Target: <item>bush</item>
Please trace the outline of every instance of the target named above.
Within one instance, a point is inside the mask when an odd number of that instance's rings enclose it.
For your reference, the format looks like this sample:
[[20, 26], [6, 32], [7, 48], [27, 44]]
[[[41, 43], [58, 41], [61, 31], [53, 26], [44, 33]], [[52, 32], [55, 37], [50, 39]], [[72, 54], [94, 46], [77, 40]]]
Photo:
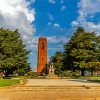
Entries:
[[41, 74], [36, 72], [30, 71], [29, 73], [28, 71], [28, 76], [26, 77], [31, 78], [39, 78], [37, 77]]
[[11, 77], [3, 77], [3, 79], [11, 79]]
[[72, 72], [72, 76], [73, 78], [77, 78], [81, 76], [80, 72], [78, 71], [74, 71], [76, 72]]
[[72, 75], [71, 71], [64, 71], [62, 76], [65, 77], [71, 77]]
[[67, 77], [76, 78], [80, 77], [80, 72], [78, 71], [72, 72], [74, 71], [68, 70], [66, 72], [65, 70], [62, 74], [62, 77]]

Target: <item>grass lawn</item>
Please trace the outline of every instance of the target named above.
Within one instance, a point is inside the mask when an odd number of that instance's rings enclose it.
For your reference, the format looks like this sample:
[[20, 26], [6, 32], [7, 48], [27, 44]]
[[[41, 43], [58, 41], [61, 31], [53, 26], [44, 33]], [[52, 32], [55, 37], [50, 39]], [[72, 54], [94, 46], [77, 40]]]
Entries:
[[83, 76], [79, 78], [82, 79], [86, 79], [90, 81], [96, 82], [100, 82], [100, 76]]
[[4, 86], [8, 86], [15, 85], [19, 83], [19, 80], [11, 79], [0, 79], [0, 87]]

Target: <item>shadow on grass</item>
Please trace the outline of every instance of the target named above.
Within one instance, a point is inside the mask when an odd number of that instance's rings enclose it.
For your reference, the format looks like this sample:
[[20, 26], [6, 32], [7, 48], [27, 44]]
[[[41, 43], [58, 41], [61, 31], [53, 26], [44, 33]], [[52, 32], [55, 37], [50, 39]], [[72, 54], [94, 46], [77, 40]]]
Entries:
[[80, 82], [87, 83], [100, 83], [100, 80], [96, 80], [86, 79], [71, 79], [73, 80], [69, 80], [72, 81]]

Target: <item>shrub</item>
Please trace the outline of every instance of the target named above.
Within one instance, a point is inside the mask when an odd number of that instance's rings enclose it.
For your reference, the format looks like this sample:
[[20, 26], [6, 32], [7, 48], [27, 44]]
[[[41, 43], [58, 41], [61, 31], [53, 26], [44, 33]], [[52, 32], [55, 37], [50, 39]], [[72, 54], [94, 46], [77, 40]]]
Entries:
[[67, 70], [62, 73], [62, 77], [66, 77], [77, 78], [80, 76], [80, 72], [78, 71], [74, 71], [76, 72], [69, 70]]
[[26, 77], [31, 78], [39, 78], [37, 77], [41, 74], [36, 72], [30, 71], [29, 73], [28, 71], [28, 76]]

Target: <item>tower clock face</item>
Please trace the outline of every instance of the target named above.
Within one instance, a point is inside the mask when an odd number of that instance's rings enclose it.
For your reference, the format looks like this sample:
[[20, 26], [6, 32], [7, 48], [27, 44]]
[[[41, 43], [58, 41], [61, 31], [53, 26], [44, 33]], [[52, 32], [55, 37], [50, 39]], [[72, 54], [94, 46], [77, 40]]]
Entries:
[[44, 43], [41, 43], [41, 49], [44, 49]]

